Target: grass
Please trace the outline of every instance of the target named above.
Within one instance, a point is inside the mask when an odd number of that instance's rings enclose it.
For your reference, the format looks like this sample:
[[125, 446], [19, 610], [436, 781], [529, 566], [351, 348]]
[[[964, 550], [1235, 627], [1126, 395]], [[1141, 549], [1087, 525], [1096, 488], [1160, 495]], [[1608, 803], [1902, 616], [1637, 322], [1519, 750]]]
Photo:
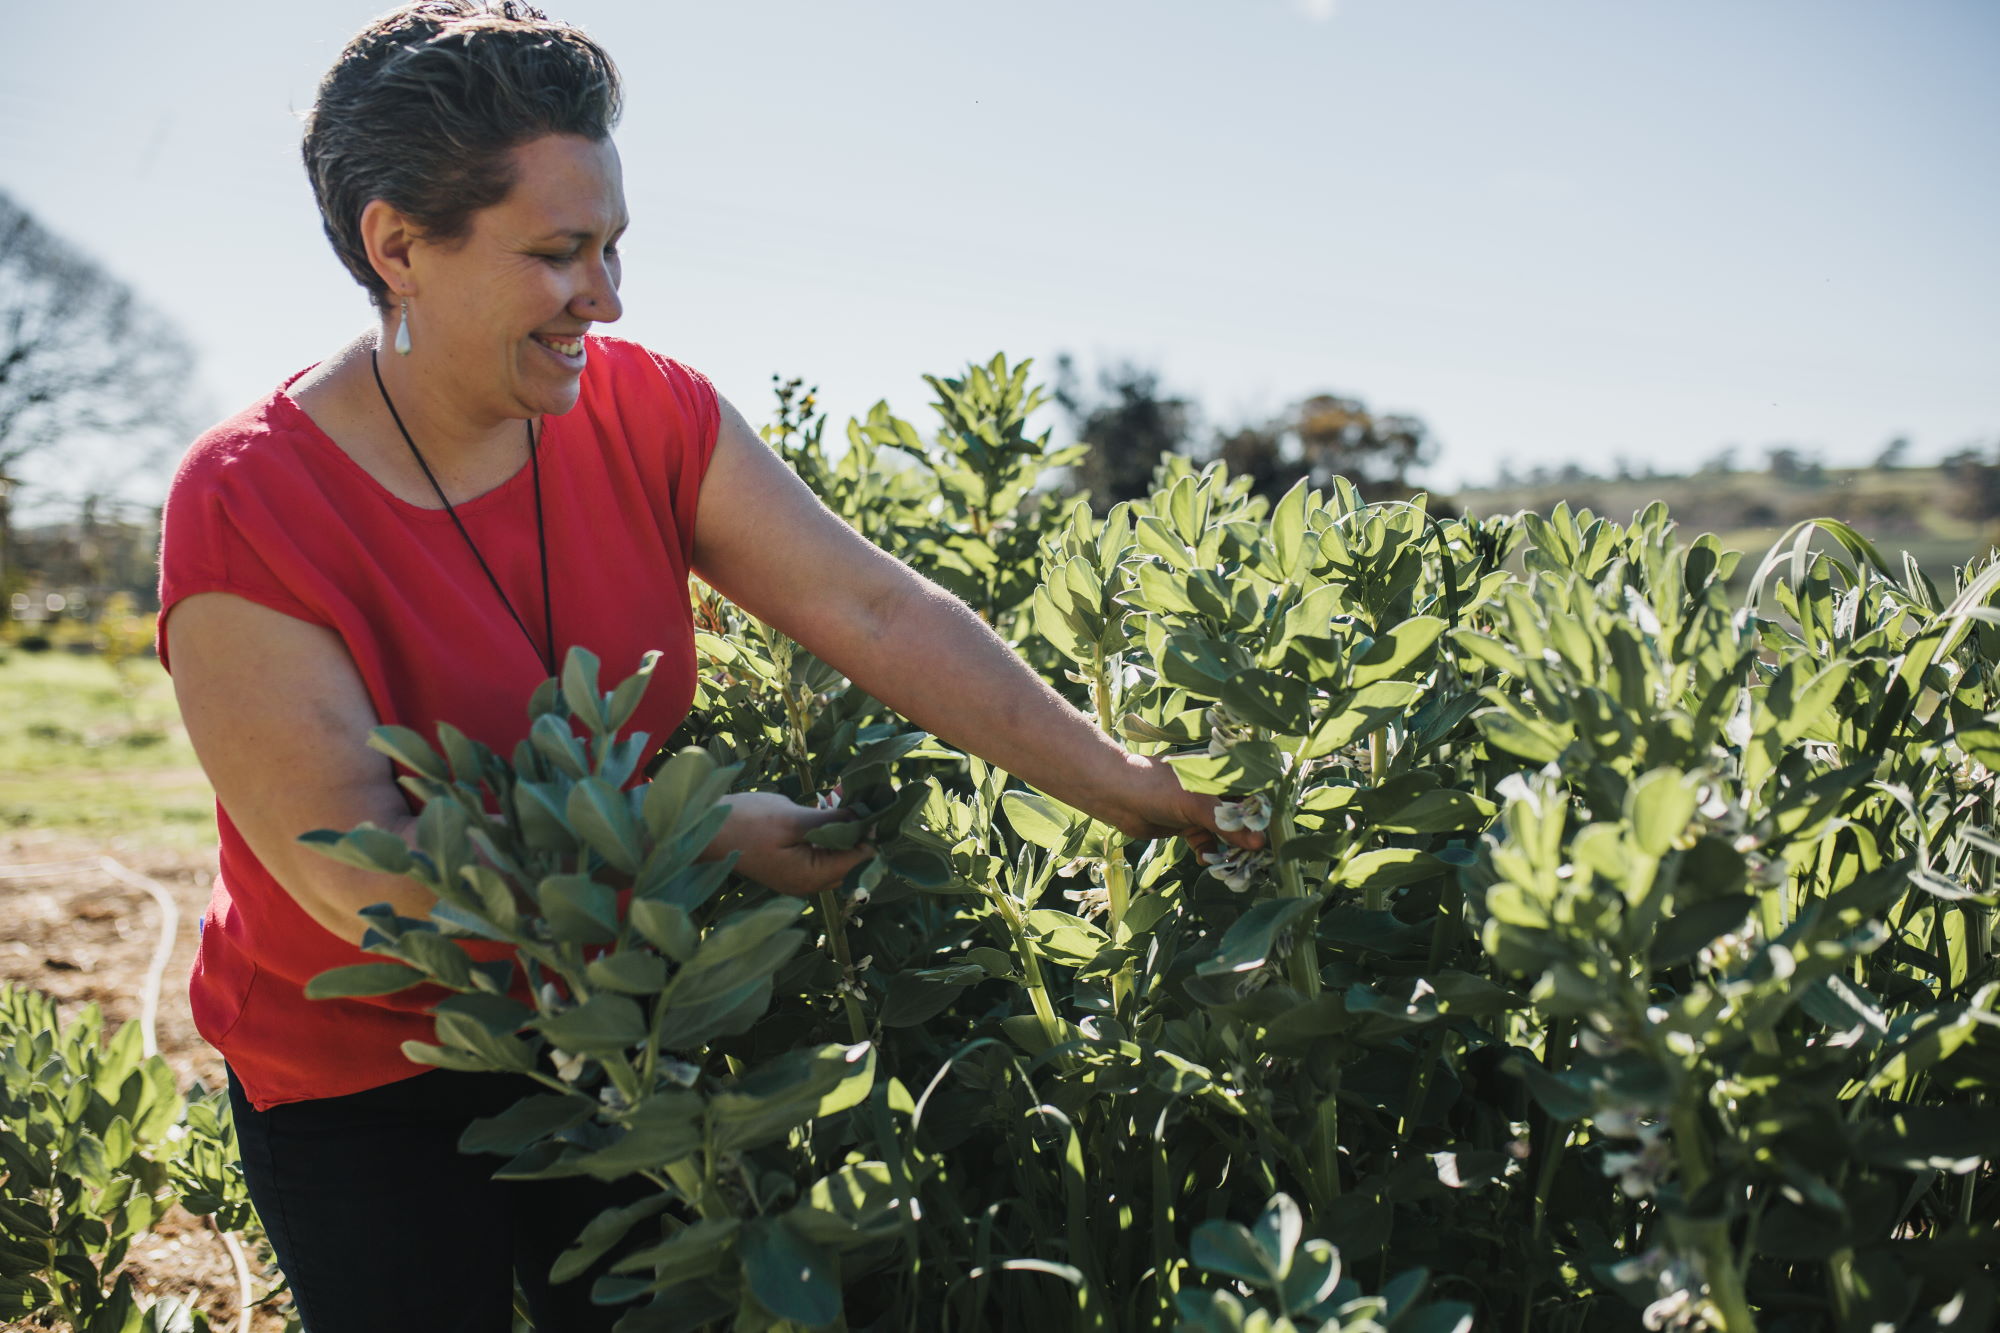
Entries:
[[196, 849], [214, 842], [213, 795], [179, 720], [170, 680], [153, 658], [131, 659], [120, 672], [99, 655], [60, 651], [32, 653], [13, 648], [0, 661], [0, 828], [34, 828], [90, 836], [140, 836], [151, 842]]

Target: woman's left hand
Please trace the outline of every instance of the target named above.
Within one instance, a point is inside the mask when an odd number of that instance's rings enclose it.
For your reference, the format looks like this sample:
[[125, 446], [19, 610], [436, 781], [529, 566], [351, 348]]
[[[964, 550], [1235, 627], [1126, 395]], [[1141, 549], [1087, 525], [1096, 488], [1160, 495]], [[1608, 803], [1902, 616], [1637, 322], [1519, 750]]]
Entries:
[[799, 898], [839, 888], [850, 870], [877, 854], [875, 846], [865, 840], [846, 850], [818, 846], [805, 841], [805, 834], [816, 826], [858, 818], [852, 811], [805, 806], [775, 791], [730, 793], [720, 800], [728, 809], [727, 817], [708, 850], [717, 857], [733, 850], [741, 853], [735, 872], [777, 893]]
[[1216, 822], [1216, 808], [1224, 798], [1185, 790], [1171, 765], [1157, 757], [1131, 755], [1125, 789], [1114, 797], [1117, 812], [1112, 818], [1099, 817], [1130, 838], [1150, 840], [1173, 835], [1181, 836], [1198, 852], [1211, 850], [1219, 841], [1245, 850], [1261, 850], [1268, 842], [1261, 831], [1246, 829], [1222, 830]]

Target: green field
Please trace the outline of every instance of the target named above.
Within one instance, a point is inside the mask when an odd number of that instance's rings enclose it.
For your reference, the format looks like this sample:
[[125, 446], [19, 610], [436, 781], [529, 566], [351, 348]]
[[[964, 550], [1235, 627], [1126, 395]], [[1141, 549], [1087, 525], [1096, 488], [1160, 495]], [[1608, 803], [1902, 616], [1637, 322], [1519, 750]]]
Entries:
[[59, 650], [32, 654], [11, 647], [0, 662], [0, 829], [31, 828], [89, 836], [136, 836], [152, 843], [194, 848], [214, 841], [213, 796], [179, 720], [170, 679], [151, 657], [129, 661], [122, 675], [100, 656]]

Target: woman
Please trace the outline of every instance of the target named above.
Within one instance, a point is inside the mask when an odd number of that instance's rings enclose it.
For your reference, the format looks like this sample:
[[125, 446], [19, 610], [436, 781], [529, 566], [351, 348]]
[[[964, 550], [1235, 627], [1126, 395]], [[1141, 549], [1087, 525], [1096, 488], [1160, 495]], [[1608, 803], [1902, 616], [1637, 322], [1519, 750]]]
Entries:
[[[585, 35], [514, 1], [426, 0], [383, 16], [353, 40], [323, 80], [305, 130], [304, 157], [334, 250], [375, 302], [376, 325], [194, 442], [176, 475], [163, 520], [159, 644], [196, 751], [217, 793], [221, 865], [189, 990], [199, 1029], [225, 1056], [248, 1184], [309, 1331], [507, 1329], [512, 1267], [543, 1330], [607, 1328], [615, 1312], [589, 1305], [589, 1284], [622, 1250], [553, 1289], [548, 1265], [591, 1216], [635, 1193], [585, 1180], [492, 1182], [493, 1163], [455, 1150], [466, 1121], [508, 1106], [525, 1088], [516, 1076], [433, 1070], [406, 1060], [400, 1043], [431, 1038], [432, 987], [371, 1000], [306, 1001], [302, 983], [322, 970], [365, 960], [358, 908], [381, 900], [421, 917], [433, 900], [413, 882], [342, 866], [299, 844], [303, 831], [372, 823], [410, 836], [415, 815], [388, 762], [364, 743], [380, 722], [432, 732], [445, 720], [504, 754], [526, 733], [525, 699], [581, 643], [622, 679], [649, 647], [667, 650], [632, 728], [665, 738], [685, 716], [695, 685], [687, 579], [692, 571], [915, 722], [1134, 837], [1262, 845], [1257, 833], [1217, 831], [1214, 798], [1185, 792], [1165, 763], [1129, 754], [1033, 675], [967, 607], [867, 542], [818, 502], [702, 375], [672, 360], [591, 330], [620, 317], [618, 241], [627, 224], [619, 158], [608, 137], [620, 110], [616, 68]], [[831, 853], [802, 841], [812, 826], [838, 816], [771, 793], [737, 794], [706, 858], [739, 852], [738, 871], [774, 891], [805, 896], [835, 885], [873, 848]]]

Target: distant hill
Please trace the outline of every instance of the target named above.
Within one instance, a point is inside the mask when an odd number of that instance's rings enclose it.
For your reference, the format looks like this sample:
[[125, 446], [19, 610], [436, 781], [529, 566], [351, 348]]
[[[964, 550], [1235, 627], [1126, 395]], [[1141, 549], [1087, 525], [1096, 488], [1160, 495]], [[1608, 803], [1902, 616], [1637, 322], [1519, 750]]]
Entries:
[[1687, 538], [1709, 531], [1753, 562], [1795, 522], [1816, 517], [1840, 518], [1873, 541], [1892, 562], [1905, 550], [1940, 584], [1950, 570], [2000, 543], [2000, 465], [1961, 458], [1943, 467], [1832, 469], [1809, 464], [1785, 475], [1767, 471], [1707, 472], [1689, 476], [1610, 478], [1576, 476], [1530, 484], [1462, 490], [1448, 498], [1464, 512], [1476, 515], [1504, 514], [1526, 509], [1546, 514], [1560, 501], [1622, 522], [1657, 499], [1664, 502]]

